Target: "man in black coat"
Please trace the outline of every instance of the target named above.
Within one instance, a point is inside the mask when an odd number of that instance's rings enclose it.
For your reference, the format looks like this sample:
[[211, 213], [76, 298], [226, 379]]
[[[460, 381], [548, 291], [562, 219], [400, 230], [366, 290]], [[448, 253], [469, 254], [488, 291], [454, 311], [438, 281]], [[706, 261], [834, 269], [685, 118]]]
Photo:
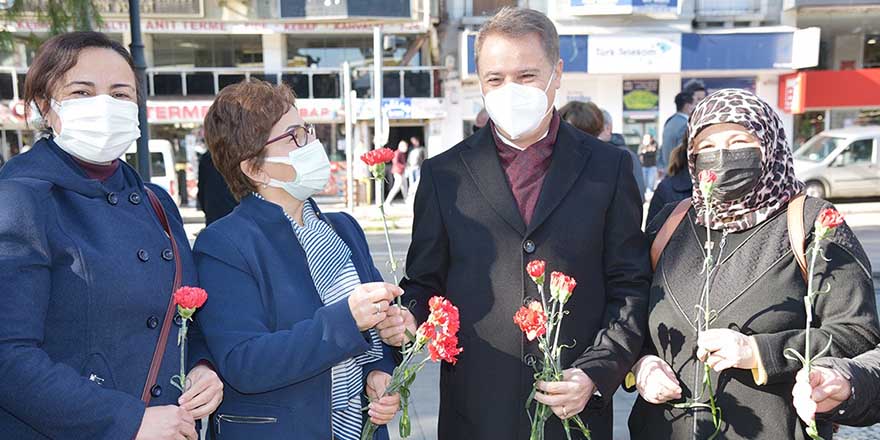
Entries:
[[799, 374], [793, 392], [795, 407], [803, 420], [808, 423], [816, 417], [843, 425], [856, 426], [869, 426], [880, 422], [880, 346], [853, 359], [833, 358], [819, 358], [809, 376], [804, 369]]
[[[562, 352], [564, 379], [542, 387], [537, 399], [549, 405], [559, 418], [580, 414], [597, 439], [612, 439], [612, 396], [641, 350], [646, 322], [646, 299], [651, 277], [646, 240], [641, 230], [641, 199], [627, 154], [561, 121], [552, 105], [562, 72], [556, 29], [546, 17], [533, 10], [505, 8], [485, 24], [476, 42], [478, 71], [491, 123], [450, 150], [423, 163], [421, 182], [416, 196], [412, 243], [408, 253], [405, 303], [415, 302], [411, 309], [420, 322], [426, 318], [428, 299], [434, 294], [444, 295], [459, 307], [461, 320], [460, 343], [463, 350], [456, 365], [443, 364], [440, 385], [439, 439], [443, 440], [476, 439], [529, 439], [529, 419], [524, 407], [534, 383], [532, 365], [541, 357], [536, 343], [527, 341], [512, 318], [523, 303], [540, 297], [524, 269], [529, 261], [547, 260], [547, 273], [558, 270], [574, 277], [579, 284], [567, 305], [560, 341], [573, 347]], [[546, 439], [565, 439], [558, 417], [551, 417], [546, 427]]]

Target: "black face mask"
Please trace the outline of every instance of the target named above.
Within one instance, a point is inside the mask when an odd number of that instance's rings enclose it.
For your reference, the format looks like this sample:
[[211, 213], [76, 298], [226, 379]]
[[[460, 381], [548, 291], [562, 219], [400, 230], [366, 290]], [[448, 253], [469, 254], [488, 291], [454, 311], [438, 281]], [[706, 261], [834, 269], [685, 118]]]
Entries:
[[714, 199], [722, 201], [733, 201], [743, 198], [751, 192], [760, 180], [762, 175], [762, 157], [761, 150], [757, 148], [734, 149], [736, 150], [723, 149], [697, 154], [695, 165], [697, 174], [705, 170], [713, 170], [718, 177], [713, 194]]

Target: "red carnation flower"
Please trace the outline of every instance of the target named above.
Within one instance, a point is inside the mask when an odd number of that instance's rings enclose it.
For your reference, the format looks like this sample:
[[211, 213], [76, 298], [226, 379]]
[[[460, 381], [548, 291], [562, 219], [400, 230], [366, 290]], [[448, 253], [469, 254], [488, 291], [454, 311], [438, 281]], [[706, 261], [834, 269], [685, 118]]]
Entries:
[[431, 360], [435, 362], [441, 360], [453, 364], [457, 362], [456, 356], [464, 350], [458, 347], [457, 333], [460, 327], [458, 308], [448, 300], [440, 296], [434, 296], [429, 301], [430, 314], [428, 318], [417, 330], [417, 339], [427, 346]]
[[174, 303], [185, 309], [196, 309], [202, 306], [207, 301], [207, 292], [203, 289], [195, 287], [184, 286], [178, 289], [174, 294]]
[[520, 328], [522, 332], [526, 334], [527, 339], [531, 341], [545, 334], [547, 330], [547, 316], [540, 302], [534, 301], [527, 306], [521, 307], [516, 313], [514, 317], [514, 321]]
[[716, 173], [711, 170], [704, 170], [699, 173], [698, 178], [701, 183], [709, 183], [713, 184], [716, 183], [718, 178]]
[[374, 166], [382, 164], [389, 162], [393, 159], [395, 154], [394, 151], [388, 148], [382, 148], [367, 152], [361, 156], [361, 160], [369, 166]]
[[575, 279], [560, 272], [553, 272], [551, 275], [551, 296], [561, 302], [565, 304], [572, 294], [577, 284]]
[[536, 284], [543, 285], [544, 279], [546, 265], [545, 261], [541, 260], [533, 260], [528, 264], [526, 268], [527, 272]]
[[827, 238], [839, 226], [844, 223], [844, 218], [835, 208], [827, 208], [822, 210], [816, 220], [815, 225], [816, 235], [819, 240]]

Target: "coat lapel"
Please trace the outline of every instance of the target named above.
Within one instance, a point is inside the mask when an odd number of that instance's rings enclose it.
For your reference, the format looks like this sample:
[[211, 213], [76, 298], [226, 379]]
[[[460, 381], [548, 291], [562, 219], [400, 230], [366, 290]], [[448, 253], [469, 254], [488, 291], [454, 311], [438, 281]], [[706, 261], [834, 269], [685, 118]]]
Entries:
[[480, 131], [469, 143], [470, 148], [463, 150], [460, 154], [465, 167], [481, 193], [486, 199], [495, 212], [520, 234], [524, 234], [526, 226], [518, 207], [509, 183], [501, 166], [494, 141], [489, 126]]
[[550, 167], [545, 177], [533, 217], [528, 227], [527, 234], [533, 232], [545, 222], [565, 197], [579, 178], [591, 154], [591, 150], [587, 148], [574, 132], [575, 128], [561, 121], [552, 157]]

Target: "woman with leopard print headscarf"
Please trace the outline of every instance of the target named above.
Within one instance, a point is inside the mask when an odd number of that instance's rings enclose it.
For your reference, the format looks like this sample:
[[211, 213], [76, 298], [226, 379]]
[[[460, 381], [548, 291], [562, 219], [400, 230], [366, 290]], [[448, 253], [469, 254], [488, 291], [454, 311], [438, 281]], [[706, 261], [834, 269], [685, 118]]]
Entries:
[[[658, 241], [651, 254], [655, 261], [655, 275], [650, 294], [649, 336], [631, 378], [640, 395], [628, 420], [632, 439], [711, 439], [716, 430], [710, 410], [700, 407], [681, 408], [680, 403], [708, 403], [711, 393], [722, 413], [718, 439], [804, 439], [808, 437], [791, 403], [791, 393], [800, 364], [782, 356], [787, 347], [803, 350], [806, 315], [803, 300], [807, 287], [789, 241], [787, 214], [789, 204], [803, 191], [803, 185], [793, 174], [791, 151], [780, 119], [768, 104], [748, 91], [727, 88], [710, 95], [697, 106], [689, 123], [687, 141], [689, 169], [693, 182], [693, 196], [677, 209], [675, 204], [666, 206], [647, 228], [651, 241]], [[848, 225], [838, 227], [825, 254], [829, 259], [816, 266], [833, 292], [818, 298], [811, 344], [814, 354], [831, 340], [830, 356], [850, 357], [871, 349], [880, 340], [869, 261]], [[703, 299], [705, 275], [702, 271], [706, 231], [706, 205], [711, 204], [708, 226], [715, 267], [710, 273], [709, 308], [713, 315], [708, 331], [699, 332], [701, 311], [696, 308]], [[807, 198], [803, 206], [804, 224], [812, 226], [820, 210], [831, 205], [824, 200]], [[702, 170], [713, 170], [718, 177], [710, 199], [702, 192], [695, 178]], [[703, 367], [699, 357], [711, 367], [713, 389], [702, 393]], [[820, 434], [830, 439], [831, 424], [819, 423]], [[812, 241], [812, 231], [807, 227], [805, 245]]]

